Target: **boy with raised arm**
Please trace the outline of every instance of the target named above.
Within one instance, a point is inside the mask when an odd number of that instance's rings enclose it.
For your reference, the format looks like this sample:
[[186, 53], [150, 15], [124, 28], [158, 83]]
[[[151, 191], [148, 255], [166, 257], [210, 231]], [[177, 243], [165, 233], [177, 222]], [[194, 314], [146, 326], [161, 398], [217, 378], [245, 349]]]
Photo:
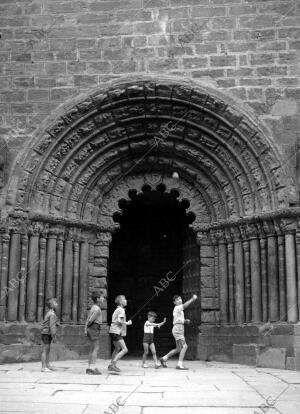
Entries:
[[125, 308], [127, 304], [127, 301], [124, 295], [118, 295], [115, 300], [117, 307], [112, 316], [112, 320], [111, 325], [109, 331], [110, 336], [113, 342], [114, 350], [112, 356], [111, 362], [108, 367], [108, 370], [112, 372], [118, 372], [122, 371], [116, 366], [117, 361], [121, 359], [128, 351], [127, 347], [123, 338], [126, 336], [127, 330], [127, 326], [132, 325], [132, 321], [130, 320], [126, 322]]
[[143, 368], [148, 368], [148, 365], [146, 363], [147, 356], [149, 352], [149, 348], [150, 348], [155, 364], [155, 368], [159, 368], [161, 365], [157, 359], [156, 352], [156, 350], [154, 342], [154, 328], [158, 327], [159, 328], [166, 323], [166, 319], [165, 317], [161, 323], [155, 323], [155, 320], [157, 315], [154, 311], [149, 311], [147, 317], [148, 315], [148, 318], [144, 325], [143, 348], [144, 348], [143, 359]]
[[185, 340], [184, 331], [184, 324], [191, 322], [184, 318], [184, 310], [197, 299], [197, 295], [194, 294], [191, 299], [184, 303], [182, 303], [182, 297], [176, 294], [173, 298], [173, 302], [175, 305], [173, 312], [173, 326], [172, 333], [174, 337], [176, 344], [176, 348], [172, 350], [167, 354], [160, 359], [161, 364], [165, 369], [167, 366], [166, 361], [171, 357], [179, 352], [179, 359], [177, 364], [176, 369], [183, 370], [188, 370], [188, 368], [183, 365], [183, 360], [186, 353], [188, 347]]

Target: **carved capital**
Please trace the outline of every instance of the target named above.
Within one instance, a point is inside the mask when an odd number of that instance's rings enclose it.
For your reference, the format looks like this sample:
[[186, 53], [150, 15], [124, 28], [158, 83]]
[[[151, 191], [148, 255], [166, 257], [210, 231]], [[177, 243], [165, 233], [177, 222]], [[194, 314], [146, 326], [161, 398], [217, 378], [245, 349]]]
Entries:
[[269, 237], [275, 236], [275, 227], [273, 222], [269, 221], [264, 221], [262, 224], [262, 228], [266, 236]]
[[102, 244], [100, 245], [108, 246], [110, 243], [112, 239], [112, 233], [108, 231], [103, 231], [99, 232], [98, 232], [96, 236], [97, 240], [97, 244]]
[[57, 244], [57, 249], [58, 251], [62, 251], [63, 249], [63, 235], [61, 234], [58, 235]]
[[292, 218], [286, 218], [280, 219], [280, 227], [283, 233], [287, 234], [290, 233], [295, 233], [297, 230], [297, 220], [298, 219], [290, 217]]
[[46, 239], [45, 237], [41, 237], [39, 241], [40, 247], [40, 249], [44, 250], [46, 247]]
[[196, 240], [198, 245], [205, 245], [209, 244], [209, 241], [208, 232], [198, 231], [196, 234]]
[[237, 242], [241, 241], [241, 233], [238, 227], [234, 227], [230, 229], [231, 237], [232, 235], [233, 242]]

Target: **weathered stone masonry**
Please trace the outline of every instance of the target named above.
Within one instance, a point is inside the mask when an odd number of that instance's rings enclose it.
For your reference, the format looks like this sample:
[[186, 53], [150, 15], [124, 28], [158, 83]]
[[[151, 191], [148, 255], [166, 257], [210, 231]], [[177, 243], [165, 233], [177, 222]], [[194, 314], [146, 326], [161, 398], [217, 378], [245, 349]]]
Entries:
[[[154, 190], [162, 182], [168, 191], [177, 190], [180, 199], [189, 201], [188, 212], [196, 218], [191, 227], [197, 238], [198, 246], [191, 241], [185, 247], [187, 259], [198, 263], [186, 269], [183, 280], [184, 295], [197, 291], [202, 300], [192, 312], [203, 333], [191, 332], [192, 356], [202, 358], [238, 359], [248, 351], [251, 364], [263, 360], [262, 353], [284, 349], [284, 367], [299, 367], [299, 338], [296, 324], [299, 320], [299, 234], [297, 140], [299, 124], [299, 3], [291, 1], [193, 0], [40, 1], [2, 1], [0, 7], [0, 191], [1, 225], [0, 248], [1, 290], [11, 288], [0, 302], [3, 337], [2, 354], [5, 359], [16, 359], [6, 345], [14, 343], [19, 358], [36, 357], [37, 325], [43, 314], [45, 297], [54, 293], [61, 303], [62, 341], [75, 357], [86, 352], [81, 323], [85, 317], [88, 293], [93, 289], [106, 290], [107, 266], [110, 240], [118, 225], [112, 220], [115, 213], [122, 214], [118, 201], [130, 198], [130, 190], [141, 191], [146, 183]], [[164, 141], [157, 144], [155, 138], [167, 121], [176, 125]], [[267, 320], [277, 325], [265, 335], [259, 331]], [[181, 179], [177, 183], [170, 177], [176, 169]], [[104, 328], [102, 348], [108, 350]]]

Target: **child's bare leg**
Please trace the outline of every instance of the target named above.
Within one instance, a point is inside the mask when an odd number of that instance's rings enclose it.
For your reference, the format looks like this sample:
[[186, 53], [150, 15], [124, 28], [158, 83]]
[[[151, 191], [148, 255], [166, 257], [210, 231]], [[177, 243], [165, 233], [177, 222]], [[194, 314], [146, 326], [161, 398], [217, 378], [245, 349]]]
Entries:
[[166, 361], [171, 357], [179, 353], [180, 351], [179, 345], [176, 344], [176, 349], [171, 350], [169, 353], [162, 357], [163, 360]]
[[151, 349], [152, 355], [156, 366], [157, 365], [159, 364], [158, 361], [156, 353], [156, 349], [154, 344], [153, 342], [150, 346], [150, 351]]
[[127, 347], [124, 340], [122, 339], [123, 340], [119, 340], [118, 342], [121, 349], [113, 359], [112, 362], [114, 364], [124, 356], [128, 351]]
[[113, 361], [116, 356], [121, 349], [121, 347], [120, 347], [118, 342], [117, 341], [113, 341], [114, 347], [114, 351], [113, 351], [111, 359], [111, 363], [113, 363]]
[[184, 358], [187, 350], [188, 348], [187, 344], [186, 343], [185, 341], [184, 344], [183, 343], [182, 348], [179, 355], [179, 363], [182, 364]]
[[96, 361], [99, 349], [99, 341], [97, 340], [93, 340], [91, 346], [91, 350], [89, 358], [89, 367], [92, 366], [94, 366], [96, 363]]
[[42, 347], [41, 360], [42, 364], [42, 368], [46, 368], [49, 363], [50, 345], [51, 344], [44, 344], [43, 342]]
[[146, 362], [147, 356], [149, 352], [149, 347], [148, 343], [143, 343], [143, 344], [144, 351], [142, 360], [143, 366]]

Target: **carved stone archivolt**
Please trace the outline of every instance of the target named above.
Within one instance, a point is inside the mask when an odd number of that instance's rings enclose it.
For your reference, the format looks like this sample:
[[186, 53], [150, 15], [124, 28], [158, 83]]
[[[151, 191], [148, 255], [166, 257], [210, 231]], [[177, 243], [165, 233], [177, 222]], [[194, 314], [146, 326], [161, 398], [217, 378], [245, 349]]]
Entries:
[[133, 81], [118, 81], [92, 93], [88, 97], [68, 108], [31, 143], [30, 148], [23, 156], [23, 169], [19, 167], [19, 180], [14, 202], [12, 185], [8, 190], [10, 204], [16, 208], [56, 217], [100, 223], [109, 200], [115, 200], [118, 193], [125, 193], [133, 181], [152, 174], [168, 187], [172, 187], [172, 172], [177, 171], [180, 178], [180, 195], [195, 203], [190, 208], [202, 223], [250, 216], [272, 210], [289, 207], [287, 187], [288, 179], [282, 170], [282, 160], [274, 144], [264, 131], [230, 100], [193, 82], [178, 81], [170, 78], [152, 79], [139, 78]]

